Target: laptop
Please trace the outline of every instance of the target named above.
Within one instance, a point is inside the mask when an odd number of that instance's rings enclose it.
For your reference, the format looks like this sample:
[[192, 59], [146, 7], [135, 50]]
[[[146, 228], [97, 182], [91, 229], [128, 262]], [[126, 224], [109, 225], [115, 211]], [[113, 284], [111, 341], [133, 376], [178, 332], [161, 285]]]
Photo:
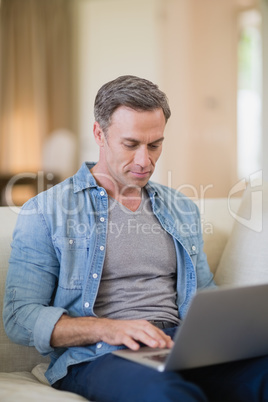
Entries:
[[136, 351], [128, 349], [122, 349], [112, 352], [116, 355], [154, 368], [159, 371], [188, 369], [245, 359], [268, 354], [268, 283], [254, 286], [232, 287], [222, 287], [197, 292], [192, 301], [185, 318], [176, 332], [172, 349], [153, 349], [145, 346]]

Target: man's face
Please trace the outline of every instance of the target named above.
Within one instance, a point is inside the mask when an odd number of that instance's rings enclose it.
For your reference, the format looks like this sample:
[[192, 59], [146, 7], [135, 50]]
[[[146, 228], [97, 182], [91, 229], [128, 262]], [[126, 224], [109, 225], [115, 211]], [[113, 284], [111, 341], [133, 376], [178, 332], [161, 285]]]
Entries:
[[121, 192], [131, 187], [136, 187], [140, 188], [145, 186], [154, 171], [156, 163], [161, 153], [164, 132], [166, 121], [162, 109], [156, 109], [152, 111], [138, 111], [125, 107], [120, 107], [114, 113], [105, 137], [102, 132], [102, 140], [100, 150], [100, 159], [99, 164], [101, 167], [101, 172], [108, 175], [115, 186], [114, 191]]

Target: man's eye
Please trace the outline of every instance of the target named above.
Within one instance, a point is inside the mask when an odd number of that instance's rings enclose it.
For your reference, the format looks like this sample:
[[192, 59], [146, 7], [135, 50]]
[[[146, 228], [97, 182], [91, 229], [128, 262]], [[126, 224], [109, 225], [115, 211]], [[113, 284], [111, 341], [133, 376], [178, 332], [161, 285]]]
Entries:
[[134, 144], [124, 144], [125, 147], [131, 149], [133, 149], [138, 145]]
[[149, 147], [152, 149], [157, 149], [162, 145], [158, 144], [151, 144]]

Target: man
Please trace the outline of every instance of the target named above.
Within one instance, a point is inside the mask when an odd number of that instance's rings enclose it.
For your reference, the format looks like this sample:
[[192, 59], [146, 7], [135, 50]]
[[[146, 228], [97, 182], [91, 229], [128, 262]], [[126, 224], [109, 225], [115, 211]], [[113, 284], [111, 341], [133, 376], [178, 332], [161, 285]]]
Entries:
[[267, 358], [257, 360], [241, 363], [181, 372], [158, 372], [115, 356], [110, 352], [122, 346], [137, 350], [142, 343], [153, 348], [172, 347], [172, 335], [185, 315], [196, 289], [215, 286], [203, 251], [198, 209], [192, 202], [174, 190], [149, 181], [162, 150], [165, 126], [170, 116], [170, 111], [165, 94], [149, 81], [131, 76], [123, 76], [104, 85], [98, 92], [95, 103], [94, 137], [99, 147], [99, 161], [95, 164], [84, 164], [75, 176], [32, 199], [23, 206], [15, 229], [6, 288], [4, 315], [5, 328], [10, 338], [25, 345], [34, 345], [42, 355], [50, 354], [51, 363], [45, 376], [55, 388], [76, 392], [94, 401], [167, 401], [244, 400], [268, 400], [268, 392], [265, 380]]

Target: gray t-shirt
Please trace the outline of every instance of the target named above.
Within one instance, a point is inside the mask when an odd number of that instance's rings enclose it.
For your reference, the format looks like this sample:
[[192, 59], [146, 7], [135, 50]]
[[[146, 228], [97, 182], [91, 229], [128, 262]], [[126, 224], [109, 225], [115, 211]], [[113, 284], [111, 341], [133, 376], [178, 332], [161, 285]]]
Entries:
[[149, 197], [144, 190], [142, 200], [138, 210], [132, 212], [114, 199], [109, 198], [109, 218], [106, 253], [101, 282], [94, 308], [95, 314], [100, 317], [106, 317], [116, 319], [134, 319], [163, 320], [178, 324], [178, 309], [176, 303], [176, 254], [173, 239], [162, 227], [152, 211]]

